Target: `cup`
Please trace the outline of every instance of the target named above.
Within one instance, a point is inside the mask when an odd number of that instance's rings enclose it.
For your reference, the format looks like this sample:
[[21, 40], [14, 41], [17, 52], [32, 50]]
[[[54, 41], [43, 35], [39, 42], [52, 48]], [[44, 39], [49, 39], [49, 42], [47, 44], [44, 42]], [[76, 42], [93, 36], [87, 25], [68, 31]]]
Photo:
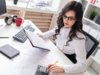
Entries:
[[17, 26], [19, 26], [17, 27], [21, 26], [22, 22], [23, 24], [23, 19], [19, 17], [18, 18], [17, 17], [15, 21], [16, 25]]
[[14, 0], [14, 4], [16, 5], [18, 1], [19, 0]]

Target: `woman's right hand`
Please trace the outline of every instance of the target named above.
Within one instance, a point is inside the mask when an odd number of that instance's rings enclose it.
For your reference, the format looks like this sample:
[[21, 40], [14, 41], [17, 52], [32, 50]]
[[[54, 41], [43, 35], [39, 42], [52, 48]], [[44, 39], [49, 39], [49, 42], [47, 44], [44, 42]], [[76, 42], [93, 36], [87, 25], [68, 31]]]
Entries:
[[51, 64], [48, 66], [48, 70], [49, 72], [58, 73], [64, 73], [64, 68], [62, 66], [54, 65], [56, 64]]

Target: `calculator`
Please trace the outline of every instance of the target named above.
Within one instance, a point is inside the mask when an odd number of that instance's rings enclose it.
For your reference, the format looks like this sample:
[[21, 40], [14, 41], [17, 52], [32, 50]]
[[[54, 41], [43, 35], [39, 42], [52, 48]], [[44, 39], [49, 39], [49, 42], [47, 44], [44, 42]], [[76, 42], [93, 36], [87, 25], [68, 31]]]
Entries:
[[39, 66], [38, 64], [37, 69], [35, 73], [35, 75], [49, 75], [49, 72], [47, 67], [40, 65]]

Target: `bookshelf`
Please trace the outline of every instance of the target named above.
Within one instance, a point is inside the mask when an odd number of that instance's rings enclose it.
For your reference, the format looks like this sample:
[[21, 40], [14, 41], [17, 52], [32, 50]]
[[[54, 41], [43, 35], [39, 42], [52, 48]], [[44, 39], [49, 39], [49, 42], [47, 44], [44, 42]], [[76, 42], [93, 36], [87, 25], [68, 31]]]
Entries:
[[[93, 28], [94, 28], [99, 31], [100, 31], [100, 24], [95, 21], [96, 17], [96, 16], [100, 16], [100, 3], [98, 6], [97, 0], [95, 3], [91, 3], [92, 0], [89, 1], [88, 0], [84, 10], [83, 20], [83, 24], [84, 23], [92, 27]], [[92, 19], [91, 17], [92, 15]]]

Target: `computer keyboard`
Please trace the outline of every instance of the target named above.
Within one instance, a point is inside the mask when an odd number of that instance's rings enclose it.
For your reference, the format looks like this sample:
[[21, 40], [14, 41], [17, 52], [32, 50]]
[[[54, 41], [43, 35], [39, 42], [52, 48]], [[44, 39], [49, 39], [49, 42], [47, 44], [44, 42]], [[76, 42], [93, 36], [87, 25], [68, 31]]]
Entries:
[[35, 75], [49, 75], [49, 72], [47, 67], [40, 65], [39, 66], [38, 64], [37, 69], [35, 73]]
[[27, 39], [26, 32], [25, 34], [24, 29], [28, 30], [32, 32], [34, 32], [35, 29], [30, 25], [28, 25], [22, 29], [16, 34], [13, 36], [14, 39], [20, 42], [24, 43]]

